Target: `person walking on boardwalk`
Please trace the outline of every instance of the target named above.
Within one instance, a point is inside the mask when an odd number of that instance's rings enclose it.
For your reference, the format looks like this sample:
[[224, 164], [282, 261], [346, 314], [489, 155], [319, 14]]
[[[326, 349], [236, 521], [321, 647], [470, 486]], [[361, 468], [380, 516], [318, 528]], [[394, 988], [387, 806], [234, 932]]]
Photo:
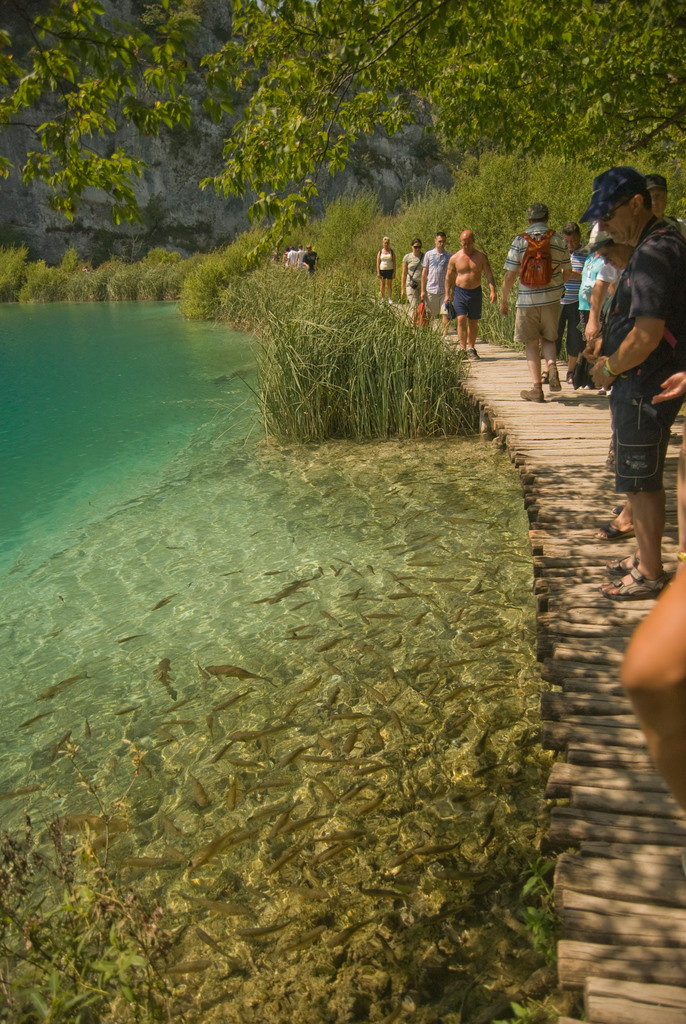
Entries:
[[395, 254], [390, 245], [390, 238], [386, 236], [382, 240], [382, 246], [377, 255], [376, 267], [380, 285], [380, 297], [383, 302], [385, 297], [386, 287], [388, 292], [388, 302], [392, 303], [392, 291], [393, 281], [396, 271], [396, 259]]
[[569, 251], [562, 236], [548, 227], [549, 208], [543, 203], [535, 202], [527, 209], [528, 230], [516, 236], [511, 245], [505, 264], [505, 274], [501, 291], [500, 310], [504, 316], [509, 313], [508, 296], [516, 280], [519, 279], [516, 307], [514, 341], [524, 344], [533, 387], [520, 393], [523, 401], [545, 402], [541, 378], [541, 349], [547, 366], [549, 388], [551, 392], [560, 391], [561, 387], [556, 361], [556, 344], [560, 311], [560, 304], [565, 282], [572, 273]]
[[[445, 279], [449, 261], [453, 254], [445, 249], [446, 241], [446, 232], [438, 231], [435, 237], [435, 247], [427, 252], [424, 257], [421, 281], [421, 300], [424, 304], [426, 313], [431, 320], [440, 315], [445, 288]], [[447, 327], [448, 317], [444, 315], [444, 326]]]
[[473, 231], [467, 229], [461, 233], [460, 240], [463, 247], [449, 259], [445, 283], [445, 305], [452, 301], [456, 315], [459, 350], [466, 353], [470, 359], [479, 358], [475, 348], [479, 322], [482, 312], [482, 276], [486, 278], [490, 292], [490, 302], [494, 303], [497, 297], [494, 277], [486, 254], [476, 249]]
[[574, 385], [574, 370], [584, 345], [579, 325], [579, 295], [582, 273], [587, 256], [587, 252], [581, 248], [581, 235], [579, 225], [575, 222], [569, 222], [562, 228], [562, 235], [569, 251], [572, 271], [566, 281], [562, 298], [556, 343], [556, 354], [559, 356], [566, 329], [566, 343], [568, 367], [566, 383]]
[[401, 296], [406, 295], [409, 305], [410, 318], [413, 319], [419, 306], [421, 290], [421, 282], [423, 254], [421, 240], [416, 236], [411, 243], [412, 248], [403, 258], [401, 276]]
[[633, 168], [617, 165], [594, 179], [592, 199], [581, 220], [599, 220], [600, 229], [608, 232], [616, 242], [635, 246], [617, 283], [606, 320], [601, 352], [592, 371], [596, 385], [612, 383], [611, 403], [615, 457], [615, 482], [617, 491], [629, 494], [638, 546], [637, 554], [608, 565], [609, 574], [618, 577], [601, 588], [604, 595], [615, 602], [656, 597], [668, 581], [662, 565], [661, 545], [665, 522], [665, 498], [662, 474], [671, 427], [681, 405], [680, 396], [653, 405], [652, 399], [661, 392], [662, 381], [686, 368], [686, 241], [675, 226], [657, 220], [653, 214], [645, 177]]

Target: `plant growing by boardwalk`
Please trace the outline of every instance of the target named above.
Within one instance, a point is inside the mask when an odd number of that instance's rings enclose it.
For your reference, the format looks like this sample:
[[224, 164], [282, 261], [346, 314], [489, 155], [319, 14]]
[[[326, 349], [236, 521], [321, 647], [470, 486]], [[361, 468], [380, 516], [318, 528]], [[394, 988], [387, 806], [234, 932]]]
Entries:
[[287, 310], [269, 314], [259, 353], [260, 400], [267, 434], [279, 440], [320, 441], [329, 437], [354, 438], [426, 437], [472, 431], [475, 427], [475, 411], [459, 385], [463, 373], [461, 358], [446, 347], [435, 332], [414, 328], [405, 317], [362, 298], [355, 303], [347, 294], [323, 302], [315, 293], [299, 307], [296, 318]]

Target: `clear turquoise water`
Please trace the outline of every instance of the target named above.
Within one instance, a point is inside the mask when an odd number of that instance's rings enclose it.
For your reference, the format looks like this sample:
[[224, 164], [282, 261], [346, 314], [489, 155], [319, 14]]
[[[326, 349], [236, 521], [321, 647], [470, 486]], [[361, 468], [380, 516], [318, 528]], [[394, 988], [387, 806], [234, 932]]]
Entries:
[[[341, 1019], [352, 1019], [359, 991], [376, 972], [385, 977], [371, 1020], [392, 1012], [407, 989], [441, 1015], [466, 999], [475, 1013], [508, 978], [537, 965], [505, 957], [512, 933], [487, 907], [519, 900], [518, 874], [533, 856], [542, 813], [540, 791], [547, 761], [535, 747], [540, 683], [533, 656], [534, 626], [530, 556], [519, 482], [506, 457], [480, 438], [279, 448], [264, 443], [255, 418], [253, 356], [247, 339], [218, 328], [184, 323], [173, 306], [2, 307], [2, 574], [0, 578], [0, 660], [5, 726], [0, 754], [0, 796], [31, 786], [31, 792], [0, 801], [0, 825], [20, 829], [26, 811], [37, 825], [75, 814], [102, 821], [103, 810], [125, 824], [112, 835], [107, 869], [117, 883], [161, 900], [168, 925], [198, 924], [245, 967], [228, 982], [221, 956], [196, 978], [210, 1021], [329, 1021], [327, 981], [335, 965]], [[193, 904], [196, 896], [245, 902], [247, 926], [289, 921], [287, 933], [257, 944], [236, 935], [236, 922]], [[248, 839], [191, 871], [189, 861], [219, 834], [248, 832]], [[320, 865], [318, 836], [352, 829], [365, 836]], [[271, 835], [276, 816], [291, 802], [295, 819], [317, 818], [309, 831]], [[209, 956], [191, 927], [173, 950], [176, 961]], [[375, 891], [401, 883], [410, 895], [391, 928], [388, 901]], [[426, 843], [458, 847], [394, 867], [394, 857]], [[323, 940], [358, 920], [370, 920], [342, 951]], [[282, 947], [323, 924], [325, 938], [294, 952]], [[277, 725], [283, 729], [260, 739], [228, 737]], [[131, 858], [172, 858], [159, 868], [132, 866]], [[308, 885], [326, 889], [325, 905], [302, 896]], [[295, 855], [281, 870], [270, 870], [291, 844]], [[415, 970], [424, 959], [434, 965], [423, 983]], [[295, 1009], [284, 993], [298, 990], [303, 1005]]]
[[238, 410], [249, 392], [241, 382], [229, 379], [232, 374], [251, 375], [254, 361], [247, 338], [226, 330], [184, 321], [173, 304], [102, 305], [4, 306], [0, 308], [0, 527], [0, 571], [11, 566], [14, 559], [43, 554], [59, 543], [75, 525], [94, 518], [115, 503], [139, 496], [186, 446], [195, 432], [214, 415], [226, 428], [228, 410], [236, 414], [235, 429], [245, 431], [245, 416]]

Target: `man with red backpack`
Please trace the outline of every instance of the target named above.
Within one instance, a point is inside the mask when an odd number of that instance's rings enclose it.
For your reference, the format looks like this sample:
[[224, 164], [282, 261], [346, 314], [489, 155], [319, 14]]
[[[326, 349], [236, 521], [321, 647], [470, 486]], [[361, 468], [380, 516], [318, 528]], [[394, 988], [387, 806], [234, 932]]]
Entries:
[[556, 361], [556, 343], [563, 285], [572, 273], [569, 251], [562, 236], [548, 227], [549, 210], [545, 204], [536, 201], [527, 209], [528, 230], [516, 236], [508, 252], [501, 294], [500, 311], [505, 316], [508, 312], [508, 296], [516, 280], [518, 284], [514, 340], [523, 344], [533, 384], [532, 390], [521, 391], [522, 400], [534, 402], [545, 402], [541, 374], [541, 348], [547, 367], [549, 388], [551, 392], [560, 391], [561, 387]]

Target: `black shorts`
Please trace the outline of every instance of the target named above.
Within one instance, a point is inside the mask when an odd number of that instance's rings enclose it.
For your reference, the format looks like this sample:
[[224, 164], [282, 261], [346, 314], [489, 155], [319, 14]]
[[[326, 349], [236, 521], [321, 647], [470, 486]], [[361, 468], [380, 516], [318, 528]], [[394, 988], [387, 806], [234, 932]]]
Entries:
[[457, 316], [466, 316], [471, 320], [480, 320], [482, 313], [482, 290], [480, 286], [473, 289], [467, 289], [460, 286], [456, 286], [454, 292], [453, 303]]
[[379, 272], [382, 279], [392, 280], [395, 273], [393, 269], [386, 270], [382, 268]]
[[652, 406], [650, 399], [631, 394], [629, 389], [618, 382], [614, 385], [610, 400], [613, 422], [613, 433], [616, 463], [615, 476], [615, 489], [620, 492], [639, 492], [660, 491], [663, 486], [663, 468], [672, 425], [680, 408], [682, 398]]

